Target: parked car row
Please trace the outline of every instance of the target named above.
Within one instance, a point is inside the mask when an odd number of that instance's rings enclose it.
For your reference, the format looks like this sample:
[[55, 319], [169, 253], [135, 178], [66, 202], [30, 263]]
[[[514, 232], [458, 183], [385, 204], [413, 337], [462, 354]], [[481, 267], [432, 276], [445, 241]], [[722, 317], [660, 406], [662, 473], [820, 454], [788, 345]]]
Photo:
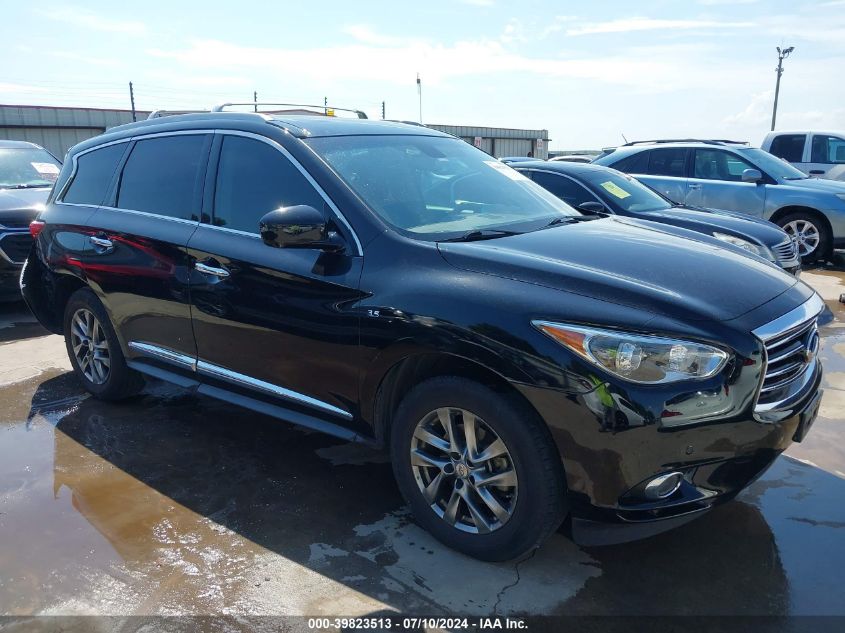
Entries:
[[635, 176], [673, 201], [687, 206], [712, 208], [746, 214], [768, 220], [783, 228], [796, 241], [803, 261], [808, 262], [829, 256], [832, 248], [845, 247], [845, 183], [808, 177], [796, 168], [762, 149], [730, 141], [684, 141], [630, 142], [597, 158], [594, 162]]
[[[457, 138], [420, 126], [392, 122], [230, 111], [221, 106], [209, 112], [162, 117], [113, 129], [71, 149], [44, 210], [30, 228], [36, 240], [19, 282], [27, 303], [44, 327], [64, 336], [74, 372], [95, 397], [117, 401], [138, 391], [146, 375], [341, 438], [366, 442], [389, 450], [396, 480], [418, 523], [450, 547], [486, 560], [512, 559], [536, 547], [566, 519], [576, 541], [587, 544], [623, 542], [684, 524], [732, 498], [761, 474], [791, 442], [803, 439], [818, 414], [822, 377], [817, 322], [825, 304], [806, 284], [779, 268], [797, 265], [779, 230], [760, 221], [672, 206], [663, 196], [610, 168], [526, 161], [515, 170]], [[682, 146], [680, 162], [688, 170], [698, 146]], [[636, 158], [636, 146], [610, 156]]]

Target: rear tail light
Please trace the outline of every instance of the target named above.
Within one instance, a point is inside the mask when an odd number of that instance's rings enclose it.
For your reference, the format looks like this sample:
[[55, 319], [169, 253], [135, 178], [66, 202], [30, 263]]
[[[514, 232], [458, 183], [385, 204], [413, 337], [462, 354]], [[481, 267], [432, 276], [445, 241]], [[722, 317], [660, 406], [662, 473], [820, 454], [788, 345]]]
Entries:
[[29, 228], [30, 235], [36, 239], [45, 226], [45, 222], [39, 220], [35, 220], [30, 223]]

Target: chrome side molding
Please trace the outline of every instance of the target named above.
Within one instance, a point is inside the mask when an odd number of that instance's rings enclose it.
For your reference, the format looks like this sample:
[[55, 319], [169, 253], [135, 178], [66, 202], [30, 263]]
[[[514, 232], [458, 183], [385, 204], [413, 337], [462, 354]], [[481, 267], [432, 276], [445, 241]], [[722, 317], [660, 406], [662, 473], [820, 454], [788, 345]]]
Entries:
[[127, 347], [143, 355], [153, 357], [207, 376], [221, 379], [225, 381], [282, 398], [295, 403], [308, 406], [349, 419], [353, 418], [352, 414], [338, 407], [298, 392], [227, 369], [223, 367], [154, 345], [142, 342], [130, 341]]

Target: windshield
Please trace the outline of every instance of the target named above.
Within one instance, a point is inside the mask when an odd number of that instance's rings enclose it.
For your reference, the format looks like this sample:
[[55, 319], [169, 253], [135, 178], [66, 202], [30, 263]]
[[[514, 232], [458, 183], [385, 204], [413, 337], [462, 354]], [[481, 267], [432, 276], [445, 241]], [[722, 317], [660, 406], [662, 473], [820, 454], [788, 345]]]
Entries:
[[794, 180], [807, 178], [806, 175], [782, 159], [775, 156], [761, 149], [756, 148], [740, 149], [739, 153], [753, 162], [763, 171], [776, 179]]
[[518, 172], [465, 142], [454, 138], [419, 136], [383, 136], [369, 135], [315, 138], [306, 141], [367, 204], [371, 209], [392, 226], [417, 237], [440, 240], [478, 230], [495, 229], [519, 232], [541, 228], [556, 218], [582, 215]]
[[615, 170], [605, 169], [585, 171], [581, 176], [601, 199], [606, 204], [616, 211], [635, 213], [670, 209], [672, 204], [655, 192], [632, 177]]
[[41, 148], [0, 148], [0, 188], [23, 188], [50, 187], [57, 180], [61, 164], [50, 154]]

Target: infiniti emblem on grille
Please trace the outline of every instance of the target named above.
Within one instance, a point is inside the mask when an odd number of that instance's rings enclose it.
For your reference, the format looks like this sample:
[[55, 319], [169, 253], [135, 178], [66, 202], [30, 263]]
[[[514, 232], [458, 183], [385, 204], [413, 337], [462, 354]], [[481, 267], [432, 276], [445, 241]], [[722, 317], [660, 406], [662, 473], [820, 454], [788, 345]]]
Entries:
[[805, 364], [810, 364], [815, 357], [818, 349], [819, 339], [818, 334], [814, 333], [811, 337], [809, 341], [806, 349], [804, 352], [804, 360]]

